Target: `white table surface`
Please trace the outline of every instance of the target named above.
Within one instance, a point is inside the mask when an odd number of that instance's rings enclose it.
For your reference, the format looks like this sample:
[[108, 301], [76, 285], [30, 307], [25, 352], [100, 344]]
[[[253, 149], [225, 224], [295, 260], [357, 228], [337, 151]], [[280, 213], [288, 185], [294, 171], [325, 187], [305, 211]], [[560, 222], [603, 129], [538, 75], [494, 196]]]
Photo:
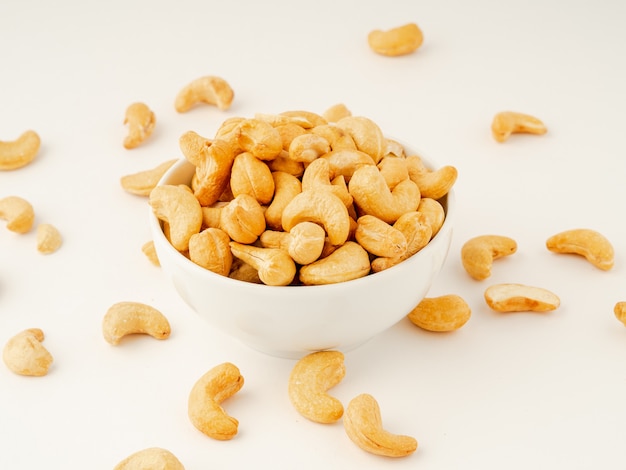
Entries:
[[[64, 245], [48, 257], [36, 252], [35, 231], [19, 236], [0, 226], [0, 344], [27, 327], [41, 327], [55, 362], [45, 378], [18, 377], [0, 363], [0, 469], [110, 469], [130, 453], [153, 445], [171, 450], [188, 469], [258, 467], [288, 468], [553, 469], [624, 468], [626, 427], [626, 328], [612, 314], [615, 303], [626, 299], [626, 228], [623, 205], [626, 200], [624, 135], [626, 100], [626, 3], [615, 1], [373, 1], [251, 2], [114, 0], [107, 2], [4, 0], [0, 5], [0, 140], [13, 140], [26, 129], [35, 129], [43, 139], [40, 153], [29, 167], [0, 173], [0, 196], [19, 195], [33, 203], [37, 223], [51, 222], [63, 233]], [[348, 440], [341, 424], [319, 425], [300, 417], [288, 401], [286, 382], [294, 361], [263, 355], [212, 329], [183, 303], [160, 270], [147, 261], [140, 248], [149, 238], [146, 199], [122, 191], [119, 178], [180, 156], [177, 137], [190, 128], [209, 137], [226, 117], [304, 109], [321, 113], [335, 103], [345, 103], [354, 114], [370, 117], [387, 133], [411, 142], [431, 159], [458, 167], [458, 216], [449, 257], [428, 296], [456, 293], [470, 304], [473, 316], [461, 330], [450, 334], [427, 333], [405, 320], [346, 355], [347, 376], [331, 393], [345, 402], [364, 391], [377, 397], [386, 429], [417, 438], [417, 453], [397, 461], [365, 453]], [[187, 397], [192, 385], [206, 370], [226, 360], [237, 364], [245, 378], [244, 388], [223, 406], [240, 421], [239, 434], [229, 442], [214, 441], [197, 431], [186, 417]], [[168, 341], [136, 337], [113, 348], [100, 333], [103, 315], [113, 303], [125, 300], [149, 303], [167, 314], [173, 329]], [[561, 297], [561, 308], [549, 314], [497, 314], [482, 300], [485, 287], [498, 282], [516, 282], [548, 288]], [[555, 232], [578, 227], [597, 229], [615, 245], [615, 267], [605, 273], [578, 256], [548, 253], [544, 241]], [[485, 233], [508, 235], [518, 242], [518, 253], [496, 262], [491, 279], [473, 281], [462, 268], [459, 249], [468, 238]], [[204, 74], [224, 77], [236, 92], [229, 111], [206, 106], [178, 115], [172, 101], [182, 86]], [[412, 56], [390, 58], [374, 55], [365, 41], [369, 30], [389, 28], [414, 21], [424, 30], [424, 45]], [[492, 115], [504, 109], [537, 115], [549, 128], [545, 136], [519, 135], [500, 145], [489, 134]], [[136, 150], [123, 149], [125, 107], [142, 100], [156, 112], [158, 126], [150, 140]]]

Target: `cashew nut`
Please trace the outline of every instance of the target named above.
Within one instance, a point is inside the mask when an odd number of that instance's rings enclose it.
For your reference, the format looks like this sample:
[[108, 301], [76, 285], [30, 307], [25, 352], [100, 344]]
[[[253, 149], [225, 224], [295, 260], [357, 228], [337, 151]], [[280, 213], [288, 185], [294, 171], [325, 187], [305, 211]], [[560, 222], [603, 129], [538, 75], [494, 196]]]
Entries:
[[51, 254], [58, 250], [62, 244], [62, 238], [60, 233], [54, 225], [45, 223], [37, 225], [37, 237], [36, 235], [37, 250], [43, 254]]
[[419, 204], [417, 211], [424, 214], [426, 217], [427, 222], [431, 227], [431, 238], [437, 234], [445, 221], [445, 211], [441, 203], [434, 199], [426, 197], [422, 197]]
[[408, 212], [416, 211], [420, 201], [420, 191], [417, 185], [411, 180], [407, 179], [396, 185], [394, 189], [390, 190], [383, 176], [377, 167], [366, 165], [357, 169], [352, 176], [349, 183], [349, 190], [353, 197], [356, 205], [366, 214], [373, 215], [388, 223], [392, 224], [402, 215]]
[[263, 284], [259, 277], [258, 271], [252, 266], [238, 258], [233, 258], [233, 263], [228, 277], [236, 280], [258, 284]]
[[10, 141], [0, 141], [0, 170], [14, 170], [25, 166], [33, 161], [39, 150], [41, 144], [39, 135], [35, 131], [27, 130], [19, 136], [16, 140]]
[[483, 280], [491, 276], [491, 273], [493, 261], [499, 258], [513, 254], [517, 251], [517, 243], [511, 238], [499, 235], [481, 235], [466, 241], [461, 250], [461, 258], [464, 268], [471, 277], [477, 280]]
[[102, 324], [102, 330], [104, 338], [107, 342], [113, 345], [118, 345], [125, 336], [133, 334], [146, 334], [160, 340], [169, 338], [171, 332], [171, 328], [167, 319], [160, 311], [155, 308], [143, 303], [137, 302], [124, 301], [113, 304], [107, 311], [104, 316]]
[[592, 264], [596, 267], [602, 270], [610, 270], [614, 265], [614, 249], [611, 243], [605, 236], [598, 232], [590, 229], [573, 229], [558, 233], [550, 237], [546, 242], [547, 249], [554, 253], [577, 254], [583, 256]]
[[274, 171], [272, 174], [275, 189], [272, 201], [266, 209], [264, 214], [267, 226], [273, 230], [282, 230], [282, 214], [284, 209], [293, 198], [302, 191], [302, 185], [300, 180], [295, 176], [289, 173], [281, 171]]
[[160, 267], [160, 262], [158, 258], [153, 240], [149, 240], [149, 241], [143, 244], [141, 248], [142, 251], [149, 261], [155, 266]]
[[199, 431], [212, 438], [219, 440], [230, 440], [238, 433], [238, 420], [228, 415], [221, 405], [223, 401], [231, 397], [241, 389], [244, 383], [244, 379], [239, 370], [234, 364], [226, 362], [212, 368], [201, 377], [193, 386], [188, 399], [188, 415], [192, 423]]
[[300, 124], [303, 128], [308, 129], [313, 128], [319, 125], [323, 125], [328, 123], [325, 118], [318, 114], [310, 111], [300, 110], [292, 110], [286, 111], [280, 113], [281, 116], [287, 116], [293, 118], [298, 119]]
[[296, 161], [306, 163], [304, 164], [311, 163], [319, 157], [327, 153], [331, 150], [330, 144], [327, 139], [320, 135], [313, 133], [306, 133], [301, 135], [294, 137], [289, 146], [288, 150], [290, 158]]
[[375, 163], [379, 162], [385, 154], [386, 148], [386, 140], [380, 128], [375, 122], [368, 118], [360, 116], [349, 116], [339, 120], [336, 124], [350, 135], [354, 141], [357, 149], [371, 156]]
[[371, 215], [365, 215], [357, 218], [357, 227], [355, 233], [355, 238], [357, 242], [371, 254], [378, 257], [387, 257], [392, 258], [401, 256], [407, 251], [407, 242], [406, 238], [402, 232], [378, 218]]
[[491, 286], [485, 290], [484, 295], [485, 300], [489, 307], [498, 312], [519, 312], [523, 311], [542, 312], [552, 311], [559, 307], [560, 303], [559, 297], [553, 293], [545, 289], [521, 284], [509, 283], [507, 284], [498, 284]]
[[514, 133], [527, 133], [541, 135], [546, 133], [547, 129], [543, 122], [535, 117], [527, 114], [516, 112], [507, 111], [497, 113], [493, 119], [491, 127], [493, 137], [496, 141], [501, 143], [506, 141]]
[[231, 241], [230, 246], [233, 255], [255, 268], [261, 281], [266, 285], [279, 286], [289, 285], [294, 279], [296, 272], [296, 267], [294, 261], [285, 250], [277, 248], [264, 248]]
[[226, 110], [230, 107], [234, 97], [234, 92], [226, 80], [216, 76], [204, 76], [194, 80], [184, 87], [180, 91], [176, 97], [174, 106], [176, 110], [181, 113], [186, 112], [199, 103], [204, 103], [217, 106], [221, 110]]
[[299, 278], [302, 283], [306, 285], [322, 285], [342, 282], [360, 278], [366, 276], [370, 271], [370, 261], [368, 252], [362, 246], [352, 241], [348, 241], [336, 249], [329, 255], [314, 262], [300, 268]]
[[340, 198], [347, 207], [351, 205], [353, 201], [353, 197], [349, 192], [343, 176], [339, 175], [331, 181], [332, 176], [329, 161], [318, 157], [310, 163], [306, 168], [302, 177], [302, 191], [328, 191]]
[[351, 111], [347, 107], [344, 103], [339, 103], [334, 105], [333, 105], [328, 108], [322, 113], [322, 117], [329, 122], [336, 122], [345, 117], [348, 117], [352, 115]]
[[328, 390], [340, 383], [344, 377], [346, 372], [344, 361], [344, 354], [339, 351], [326, 350], [311, 353], [298, 360], [291, 372], [288, 384], [288, 393], [292, 404], [301, 415], [312, 421], [325, 424], [336, 422], [342, 417], [344, 409], [340, 400], [328, 394]]
[[271, 160], [277, 157], [283, 149], [283, 142], [280, 134], [270, 123], [256, 119], [245, 119], [238, 125], [238, 143], [243, 150], [249, 152], [256, 157], [262, 160]]
[[389, 188], [392, 189], [403, 181], [409, 178], [407, 163], [406, 159], [392, 156], [386, 156], [388, 157], [383, 157], [377, 166], [381, 174], [385, 180]]
[[127, 457], [116, 465], [113, 470], [184, 470], [184, 466], [173, 453], [163, 448], [154, 447], [144, 449], [134, 453]]
[[268, 204], [272, 199], [274, 194], [275, 186], [271, 171], [266, 163], [248, 152], [242, 152], [235, 157], [231, 170], [230, 182], [230, 186], [233, 196], [237, 196], [241, 194], [247, 194], [253, 197], [261, 204]]
[[328, 124], [314, 127], [310, 131], [311, 133], [322, 137], [327, 140], [330, 146], [330, 150], [334, 150], [349, 149], [356, 150], [356, 145], [350, 135], [344, 130], [335, 124]]
[[431, 170], [426, 167], [419, 156], [414, 155], [406, 158], [406, 161], [410, 179], [416, 183], [420, 190], [422, 197], [426, 197], [438, 200], [448, 193], [456, 181], [458, 174], [457, 169], [453, 166], [448, 165], [441, 167], [436, 170]]
[[411, 322], [421, 328], [429, 331], [442, 332], [454, 331], [463, 326], [471, 318], [471, 309], [465, 300], [458, 295], [450, 294], [437, 297], [425, 298], [407, 315]]
[[343, 176], [348, 183], [355, 171], [362, 166], [375, 166], [374, 160], [366, 153], [355, 149], [343, 148], [345, 149], [333, 150], [322, 157], [321, 158], [328, 160], [332, 174], [336, 176]]
[[174, 185], [162, 185], [154, 188], [150, 194], [149, 203], [156, 217], [168, 224], [170, 241], [177, 250], [183, 252], [188, 250], [189, 240], [193, 234], [199, 233], [202, 223], [202, 210], [200, 205], [194, 194], [180, 186]]
[[295, 225], [289, 232], [267, 230], [260, 235], [260, 244], [265, 248], [279, 248], [285, 250], [296, 263], [303, 265], [309, 264], [317, 260], [321, 255], [324, 246], [326, 235], [325, 230], [319, 225], [315, 223], [306, 221]]
[[123, 176], [120, 180], [121, 186], [127, 192], [140, 196], [149, 196], [150, 192], [154, 189], [160, 180], [170, 167], [178, 160], [172, 159], [164, 162], [151, 169], [142, 171], [136, 173]]
[[423, 44], [423, 34], [419, 27], [414, 23], [409, 23], [404, 25], [393, 28], [386, 31], [378, 30], [371, 31], [368, 35], [368, 42], [371, 49], [379, 54], [387, 56], [397, 56], [409, 54], [418, 49]]
[[128, 106], [125, 113], [124, 125], [128, 125], [128, 134], [124, 139], [123, 144], [126, 149], [132, 149], [143, 143], [152, 133], [154, 129], [156, 121], [154, 112], [144, 103], [140, 102], [136, 102]]
[[393, 434], [384, 430], [379, 405], [373, 396], [369, 394], [359, 394], [348, 403], [343, 420], [345, 431], [352, 442], [365, 451], [378, 455], [389, 457], [406, 457], [416, 451], [418, 444], [414, 437], [405, 435]]
[[305, 167], [303, 163], [295, 161], [289, 158], [288, 151], [284, 150], [275, 158], [267, 162], [270, 169], [273, 172], [279, 171], [290, 174], [298, 178], [302, 176]]
[[37, 328], [32, 328], [23, 331], [12, 337], [6, 344], [3, 350], [3, 359], [7, 367], [16, 374], [30, 376], [42, 376], [46, 375], [53, 361], [53, 357], [41, 343], [44, 339], [44, 334], [42, 330]]
[[192, 236], [189, 242], [189, 257], [191, 261], [211, 271], [224, 276], [228, 276], [232, 265], [232, 255], [229, 244], [231, 240], [228, 234], [219, 228], [212, 228], [210, 227]]
[[341, 200], [335, 195], [330, 192], [324, 191], [304, 191], [294, 197], [284, 209], [282, 215], [282, 226], [285, 231], [289, 231], [297, 224], [301, 222], [308, 221], [319, 223], [324, 227], [331, 243], [334, 245], [342, 245], [348, 238], [350, 231], [350, 219], [347, 208]]
[[246, 244], [254, 243], [260, 235], [266, 228], [264, 212], [262, 207], [255, 198], [247, 194], [240, 194], [229, 202], [202, 208], [203, 220], [203, 224], [207, 227], [218, 228], [226, 232], [231, 239], [238, 242]]
[[7, 197], [0, 199], [0, 219], [7, 221], [6, 228], [11, 231], [21, 234], [29, 232], [34, 224], [35, 216], [33, 207], [28, 201], [18, 196], [7, 196]]
[[617, 319], [621, 322], [626, 326], [626, 301], [620, 301], [615, 304], [614, 309], [614, 313]]

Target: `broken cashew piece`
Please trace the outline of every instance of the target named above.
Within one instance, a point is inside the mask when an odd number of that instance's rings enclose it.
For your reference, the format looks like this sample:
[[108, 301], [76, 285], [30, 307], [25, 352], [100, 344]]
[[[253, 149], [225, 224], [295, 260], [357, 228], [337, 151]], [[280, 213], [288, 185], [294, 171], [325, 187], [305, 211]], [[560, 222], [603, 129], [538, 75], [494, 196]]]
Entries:
[[492, 265], [494, 260], [506, 256], [513, 254], [517, 251], [517, 243], [511, 238], [499, 235], [481, 235], [466, 241], [461, 250], [461, 258], [464, 268], [471, 277], [477, 280], [483, 280], [491, 276]]
[[282, 286], [289, 285], [294, 279], [296, 272], [296, 267], [294, 261], [285, 250], [278, 248], [264, 248], [231, 241], [230, 246], [232, 254], [246, 263], [257, 269], [259, 278], [264, 284], [274, 286]]
[[496, 141], [501, 143], [506, 141], [513, 133], [527, 133], [541, 135], [546, 133], [547, 129], [543, 122], [534, 116], [522, 113], [509, 111], [497, 113], [493, 119], [491, 127], [493, 137]]
[[558, 233], [550, 237], [546, 242], [546, 246], [548, 250], [555, 253], [572, 254], [577, 254], [582, 256], [588, 261], [596, 267], [602, 270], [610, 270], [614, 265], [614, 248], [607, 238], [599, 232], [589, 229], [573, 229]]
[[194, 80], [180, 90], [175, 100], [175, 110], [181, 113], [186, 112], [196, 105], [202, 103], [216, 106], [221, 110], [227, 110], [231, 105], [234, 97], [234, 93], [227, 81], [222, 78], [215, 76], [204, 76]]
[[3, 360], [8, 368], [16, 374], [28, 376], [43, 376], [47, 374], [50, 366], [53, 361], [53, 357], [41, 343], [44, 339], [44, 334], [42, 330], [37, 328], [32, 328], [23, 331], [12, 337], [6, 344], [3, 350]]
[[378, 30], [371, 31], [368, 36], [368, 43], [371, 49], [379, 54], [387, 56], [397, 56], [409, 54], [418, 49], [423, 44], [423, 34], [420, 28], [414, 23], [409, 23], [404, 25], [390, 29], [386, 31]]
[[132, 149], [137, 147], [145, 141], [153, 132], [156, 122], [155, 114], [145, 103], [137, 102], [128, 106], [125, 113], [124, 125], [128, 125], [128, 133], [123, 142], [125, 149]]
[[0, 141], [0, 170], [14, 170], [25, 166], [33, 161], [39, 150], [41, 142], [39, 136], [35, 131], [27, 130], [19, 136], [16, 140], [10, 141]]
[[626, 301], [620, 301], [615, 304], [614, 309], [614, 313], [617, 319], [626, 326]]
[[33, 226], [35, 217], [34, 210], [31, 204], [26, 200], [18, 196], [7, 196], [7, 197], [0, 199], [0, 219], [7, 221], [6, 228], [11, 231], [21, 234], [29, 232]]
[[174, 185], [164, 185], [155, 187], [150, 193], [149, 202], [157, 218], [165, 222], [169, 225], [169, 237], [172, 244], [177, 250], [183, 252], [188, 250], [189, 241], [192, 235], [199, 233], [202, 223], [202, 209], [194, 194], [180, 186]]
[[160, 267], [160, 262], [157, 255], [154, 242], [153, 240], [149, 240], [149, 241], [143, 244], [141, 248], [142, 251], [148, 260], [155, 266]]
[[484, 296], [485, 300], [489, 307], [498, 312], [521, 312], [525, 311], [538, 312], [545, 312], [554, 310], [558, 308], [560, 304], [560, 298], [550, 291], [542, 288], [520, 284], [510, 283], [492, 285], [484, 291]]
[[155, 188], [162, 177], [173, 164], [178, 160], [173, 159], [164, 162], [151, 169], [142, 171], [136, 173], [123, 176], [120, 180], [121, 187], [128, 192], [140, 196], [149, 196], [150, 192]]
[[113, 470], [184, 470], [184, 466], [173, 453], [163, 448], [154, 447], [144, 449], [134, 453], [124, 459], [115, 466]]
[[291, 372], [288, 384], [288, 392], [290, 400], [296, 410], [303, 416], [312, 421], [325, 424], [336, 422], [342, 417], [344, 410], [343, 405], [340, 400], [328, 394], [328, 390], [340, 383], [344, 377], [346, 372], [343, 353], [339, 351], [328, 350], [311, 353], [298, 360]]
[[62, 244], [62, 238], [58, 229], [52, 224], [45, 223], [37, 225], [37, 234], [36, 239], [38, 251], [43, 254], [51, 254], [58, 250]]
[[363, 393], [357, 396], [351, 400], [347, 406], [343, 419], [344, 426], [346, 433], [352, 442], [365, 451], [374, 454], [389, 457], [405, 457], [415, 452], [418, 445], [416, 439], [410, 436], [390, 433], [384, 429], [378, 403], [372, 395]]
[[193, 386], [188, 399], [188, 415], [193, 425], [204, 434], [214, 439], [221, 440], [230, 440], [238, 433], [238, 420], [228, 415], [220, 403], [231, 397], [241, 389], [244, 383], [244, 379], [239, 370], [234, 364], [226, 362], [212, 368], [201, 377]]
[[132, 334], [146, 334], [160, 340], [168, 338], [171, 332], [170, 324], [165, 316], [158, 310], [148, 305], [138, 302], [118, 302], [110, 307], [104, 316], [102, 324], [102, 330], [104, 338], [107, 342], [113, 345], [118, 345], [125, 336]]
[[458, 295], [450, 294], [437, 297], [424, 298], [408, 315], [409, 320], [414, 324], [419, 327], [426, 330], [436, 332], [445, 332], [457, 330], [467, 323], [471, 316], [471, 309], [465, 300]]

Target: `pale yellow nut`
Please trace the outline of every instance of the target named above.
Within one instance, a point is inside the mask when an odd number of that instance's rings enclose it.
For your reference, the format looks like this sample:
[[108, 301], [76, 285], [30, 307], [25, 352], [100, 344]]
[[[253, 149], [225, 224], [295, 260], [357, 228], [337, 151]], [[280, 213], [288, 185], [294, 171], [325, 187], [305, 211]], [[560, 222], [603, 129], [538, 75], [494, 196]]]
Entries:
[[43, 254], [51, 254], [58, 250], [61, 246], [63, 241], [60, 232], [54, 225], [47, 223], [37, 225], [37, 237], [36, 235], [37, 250]]
[[270, 123], [256, 119], [246, 119], [238, 125], [238, 145], [245, 151], [249, 152], [256, 157], [262, 160], [271, 160], [277, 157], [283, 149], [283, 142], [280, 134]]
[[333, 150], [322, 157], [321, 158], [328, 160], [332, 174], [336, 176], [343, 176], [347, 182], [349, 182], [355, 171], [363, 166], [375, 166], [374, 160], [366, 153], [355, 149], [343, 148], [345, 149]]
[[35, 215], [33, 207], [28, 201], [21, 197], [17, 196], [8, 196], [0, 199], [0, 219], [5, 220], [6, 222], [6, 228], [11, 231], [21, 234], [29, 232], [34, 225]]
[[538, 312], [545, 312], [554, 310], [558, 308], [560, 304], [560, 300], [558, 296], [552, 292], [543, 288], [513, 283], [506, 283], [491, 286], [485, 290], [484, 295], [485, 300], [489, 307], [498, 312], [521, 312], [525, 311]]
[[345, 104], [341, 103], [336, 103], [338, 104], [333, 105], [328, 108], [322, 113], [322, 117], [329, 122], [336, 122], [345, 117], [348, 117], [352, 115], [352, 113]]
[[363, 393], [357, 396], [348, 403], [343, 419], [344, 428], [351, 441], [364, 451], [374, 454], [389, 457], [404, 457], [410, 455], [416, 451], [418, 446], [416, 439], [408, 435], [394, 434], [384, 429], [379, 404], [372, 395]]
[[168, 450], [156, 447], [152, 447], [138, 451], [130, 455], [118, 463], [113, 470], [184, 470], [185, 468], [176, 456]]
[[265, 248], [234, 242], [230, 242], [230, 246], [233, 256], [237, 257], [257, 270], [259, 279], [266, 285], [277, 286], [285, 286], [290, 284], [294, 279], [296, 272], [296, 266], [294, 261], [285, 250], [278, 248]]
[[548, 250], [555, 253], [580, 255], [596, 267], [602, 270], [610, 270], [614, 265], [614, 248], [608, 239], [603, 235], [595, 230], [587, 229], [573, 229], [558, 233], [548, 238], [546, 242], [546, 246]]
[[385, 180], [389, 188], [392, 189], [403, 181], [409, 178], [407, 163], [406, 159], [393, 156], [386, 156], [381, 159], [377, 166], [381, 174]]
[[626, 301], [620, 301], [615, 304], [614, 309], [614, 313], [617, 319], [626, 326]]
[[288, 150], [290, 158], [296, 161], [309, 164], [321, 156], [327, 153], [331, 150], [330, 144], [326, 138], [320, 135], [312, 133], [307, 133], [294, 137], [290, 144]]
[[121, 177], [120, 182], [122, 188], [129, 193], [141, 196], [149, 196], [150, 192], [155, 188], [160, 180], [170, 167], [178, 160], [175, 159], [165, 161], [150, 169], [127, 175]]
[[339, 120], [336, 124], [350, 135], [354, 141], [357, 149], [371, 156], [376, 164], [384, 157], [386, 149], [386, 141], [380, 128], [375, 122], [368, 118], [360, 116], [348, 116]]
[[[291, 144], [293, 140], [297, 137], [307, 133], [307, 131], [300, 125], [293, 122], [287, 122], [287, 123], [280, 125], [274, 127], [278, 132], [281, 138], [283, 150], [288, 152]], [[284, 119], [292, 119], [286, 117]]]
[[267, 227], [273, 230], [283, 230], [282, 221], [282, 214], [284, 209], [294, 197], [302, 191], [302, 183], [297, 177], [289, 173], [281, 171], [275, 171], [271, 173], [274, 181], [274, 196], [271, 202], [267, 207], [264, 213]]
[[402, 158], [406, 158], [406, 153], [403, 145], [397, 141], [392, 139], [387, 138], [386, 141], [387, 145], [385, 155], [388, 156], [393, 156]]
[[282, 114], [255, 113], [254, 119], [260, 120], [268, 123], [274, 127], [279, 127], [287, 125], [296, 125], [302, 129], [308, 128], [312, 125], [308, 118], [304, 116], [289, 116]]
[[331, 152], [333, 150], [349, 149], [356, 150], [356, 144], [350, 135], [344, 130], [332, 122], [331, 124], [320, 125], [310, 129], [310, 133], [323, 137], [329, 143]]
[[258, 284], [263, 284], [259, 277], [257, 269], [245, 262], [238, 258], [233, 258], [233, 263], [228, 277], [232, 279], [237, 280], [244, 282], [248, 282]]
[[427, 222], [431, 227], [431, 237], [434, 237], [440, 230], [445, 220], [445, 211], [441, 203], [434, 199], [426, 197], [422, 197], [420, 200], [417, 211], [425, 215]]
[[298, 360], [291, 372], [288, 383], [288, 395], [293, 406], [301, 415], [312, 421], [325, 424], [336, 422], [342, 417], [344, 409], [340, 400], [328, 394], [328, 390], [340, 383], [343, 379], [346, 372], [343, 352], [329, 350], [310, 353]]
[[306, 129], [310, 129], [319, 125], [327, 124], [328, 123], [324, 117], [316, 113], [310, 111], [302, 110], [288, 110], [280, 113], [280, 115], [300, 119], [300, 125]]
[[235, 197], [241, 194], [247, 194], [253, 197], [261, 204], [267, 204], [271, 202], [274, 195], [275, 185], [270, 168], [265, 162], [248, 152], [242, 152], [235, 157], [231, 170], [230, 183], [230, 190]]
[[315, 223], [306, 221], [297, 224], [288, 232], [268, 230], [261, 234], [259, 241], [264, 248], [279, 248], [285, 250], [295, 262], [301, 265], [309, 264], [317, 260], [321, 255], [324, 247], [326, 236], [325, 230], [319, 225]]
[[221, 210], [218, 229], [219, 227], [226, 232], [232, 240], [246, 244], [254, 243], [265, 230], [266, 226], [265, 217], [263, 208], [255, 198], [247, 194], [240, 194], [224, 206]]
[[137, 147], [143, 143], [153, 132], [156, 122], [156, 118], [154, 112], [144, 103], [140, 102], [136, 102], [127, 107], [125, 114], [124, 124], [128, 126], [128, 133], [123, 142], [125, 149], [132, 149]]
[[46, 375], [53, 361], [53, 357], [41, 343], [44, 339], [44, 334], [42, 330], [37, 328], [32, 328], [23, 331], [12, 337], [5, 345], [3, 351], [3, 360], [6, 366], [16, 374], [28, 376], [42, 376]]
[[234, 98], [234, 92], [228, 82], [221, 77], [213, 76], [203, 76], [192, 81], [180, 90], [176, 97], [174, 105], [176, 110], [181, 113], [186, 112], [196, 105], [202, 103], [216, 106], [221, 110], [227, 110], [231, 105]]
[[462, 297], [452, 294], [435, 297], [424, 298], [408, 315], [409, 320], [417, 326], [428, 331], [441, 332], [447, 332], [457, 330], [467, 323], [471, 316], [471, 309], [467, 303]]
[[38, 153], [40, 148], [41, 141], [39, 136], [35, 131], [27, 130], [16, 139], [12, 141], [0, 141], [0, 170], [14, 170], [25, 166], [32, 162]]
[[243, 117], [237, 117], [231, 117], [222, 122], [215, 134], [213, 140], [218, 140], [226, 142], [238, 153], [239, 149], [238, 139], [239, 129], [239, 125], [246, 119]]
[[332, 193], [338, 197], [348, 208], [353, 202], [353, 198], [348, 189], [344, 178], [341, 174], [335, 178], [331, 171], [328, 160], [321, 158], [317, 158], [310, 163], [306, 168], [302, 177], [302, 191], [327, 191]]
[[297, 162], [289, 158], [288, 151], [283, 150], [277, 157], [267, 162], [270, 169], [274, 172], [278, 171], [290, 174], [298, 178], [300, 178], [304, 172], [305, 167], [302, 162]]
[[417, 185], [409, 179], [403, 181], [390, 190], [383, 176], [377, 167], [366, 165], [357, 169], [351, 177], [348, 187], [356, 205], [360, 208], [363, 214], [373, 215], [386, 222], [392, 224], [401, 216], [408, 212], [416, 211], [420, 201], [420, 191]]
[[224, 276], [228, 276], [231, 268], [233, 259], [229, 244], [230, 238], [227, 233], [218, 228], [210, 228], [210, 227], [192, 236], [189, 242], [189, 257], [191, 261], [211, 271]]
[[496, 113], [493, 119], [491, 127], [493, 137], [496, 141], [501, 143], [507, 141], [512, 134], [517, 133], [527, 133], [531, 134], [542, 135], [547, 132], [547, 128], [541, 120], [531, 115], [517, 112], [507, 111]]
[[412, 53], [422, 45], [423, 41], [423, 33], [416, 23], [409, 23], [404, 25], [392, 28], [386, 31], [380, 30], [371, 31], [368, 35], [368, 43], [371, 49], [379, 54], [387, 56], [398, 56]]
[[193, 234], [199, 233], [202, 223], [202, 209], [197, 199], [191, 192], [176, 185], [165, 185], [154, 188], [150, 194], [149, 203], [156, 217], [161, 220], [167, 223], [169, 227], [169, 238], [173, 246], [179, 251], [183, 252], [188, 250], [189, 240]]
[[193, 386], [188, 397], [188, 416], [193, 425], [204, 434], [216, 440], [229, 440], [237, 435], [239, 423], [237, 419], [227, 414], [221, 403], [234, 395], [243, 387], [244, 379], [239, 370], [233, 363], [225, 362], [214, 367], [205, 373]]
[[141, 248], [142, 251], [148, 260], [155, 266], [160, 267], [160, 263], [155, 247], [153, 239], [143, 244]]
[[323, 285], [349, 281], [366, 276], [370, 271], [370, 265], [369, 254], [362, 246], [352, 241], [348, 241], [336, 249], [329, 255], [314, 262], [300, 268], [299, 277], [300, 281], [306, 285]]
[[297, 224], [305, 221], [309, 221], [321, 224], [325, 229], [329, 239], [333, 245], [342, 245], [348, 238], [350, 231], [350, 218], [346, 207], [339, 197], [327, 191], [303, 191], [292, 199], [283, 210], [282, 217], [282, 225], [284, 230], [289, 231]]
[[113, 345], [118, 345], [125, 336], [136, 334], [144, 334], [160, 340], [167, 339], [171, 333], [171, 327], [166, 317], [157, 309], [149, 305], [140, 302], [125, 301], [116, 303], [109, 307], [103, 318], [102, 325], [102, 331], [104, 339], [109, 343]]
[[355, 238], [357, 242], [371, 254], [378, 257], [397, 257], [403, 255], [407, 249], [407, 239], [401, 231], [378, 218], [371, 215], [365, 215], [357, 218], [357, 227], [355, 233]]
[[420, 190], [422, 197], [426, 197], [438, 200], [447, 194], [456, 182], [458, 175], [458, 171], [454, 166], [448, 165], [443, 166], [435, 170], [431, 170], [426, 167], [420, 157], [414, 155], [406, 158], [406, 162], [410, 179], [416, 183]]
[[461, 250], [461, 261], [467, 273], [473, 278], [477, 280], [483, 280], [491, 276], [493, 261], [500, 258], [514, 254], [517, 250], [517, 244], [514, 239], [505, 236], [488, 234], [474, 237], [465, 242]]

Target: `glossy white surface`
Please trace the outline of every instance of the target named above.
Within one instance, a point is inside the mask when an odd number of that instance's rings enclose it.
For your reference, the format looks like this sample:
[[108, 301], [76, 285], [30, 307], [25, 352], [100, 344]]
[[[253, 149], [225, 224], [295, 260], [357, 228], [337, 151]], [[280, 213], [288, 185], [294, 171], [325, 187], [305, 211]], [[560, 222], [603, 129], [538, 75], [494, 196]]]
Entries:
[[[371, 1], [152, 1], [7, 0], [0, 2], [0, 140], [11, 140], [30, 127], [42, 137], [42, 152], [28, 168], [0, 174], [0, 197], [16, 193], [32, 201], [39, 223], [54, 223], [65, 237], [61, 251], [45, 257], [35, 251], [35, 232], [20, 237], [7, 231], [0, 220], [0, 345], [24, 328], [41, 327], [55, 362], [46, 378], [17, 377], [0, 363], [0, 469], [108, 469], [134, 451], [151, 446], [168, 447], [190, 470], [214, 468], [389, 469], [623, 469], [626, 414], [626, 328], [613, 317], [613, 304], [626, 298], [626, 228], [621, 211], [626, 198], [624, 144], [626, 3], [617, 1], [511, 0]], [[179, 297], [162, 271], [147, 262], [140, 248], [151, 237], [145, 199], [123, 192], [119, 178], [180, 156], [178, 136], [190, 129], [209, 136], [226, 117], [296, 109], [320, 111], [337, 102], [377, 121], [385, 131], [410, 142], [438, 162], [457, 166], [457, 214], [449, 256], [428, 295], [459, 294], [473, 307], [471, 320], [455, 334], [428, 334], [404, 320], [346, 355], [347, 377], [331, 392], [345, 403], [364, 391], [377, 397], [387, 429], [416, 437], [420, 448], [409, 458], [391, 461], [362, 452], [349, 441], [341, 424], [319, 426], [299, 416], [288, 401], [286, 383], [294, 361], [258, 353], [206, 323]], [[240, 433], [230, 442], [216, 442], [198, 432], [187, 418], [187, 396], [196, 380], [212, 366], [227, 360], [237, 365], [246, 379], [241, 391], [222, 405], [240, 421]], [[109, 305], [122, 300], [144, 301], [166, 313], [173, 327], [170, 339], [130, 338], [115, 348], [104, 341], [99, 327]], [[503, 315], [490, 311], [483, 299], [484, 289], [498, 282], [521, 282], [550, 289], [561, 297], [561, 307], [552, 313]], [[575, 227], [590, 227], [604, 233], [615, 246], [615, 268], [605, 273], [579, 257], [555, 255], [545, 249], [545, 240], [555, 232]], [[515, 237], [519, 252], [495, 264], [492, 277], [480, 283], [468, 278], [458, 257], [464, 240], [487, 232]], [[205, 106], [180, 115], [173, 108], [175, 95], [189, 80], [205, 74], [218, 74], [229, 81], [237, 94], [227, 113]], [[424, 44], [415, 55], [391, 59], [374, 55], [366, 45], [367, 32], [414, 20], [424, 30]], [[492, 139], [489, 128], [493, 114], [506, 108], [539, 116], [549, 128], [545, 136], [515, 136], [502, 145]], [[157, 115], [156, 131], [146, 145], [130, 151], [123, 149], [125, 107], [136, 100], [148, 103]]]

